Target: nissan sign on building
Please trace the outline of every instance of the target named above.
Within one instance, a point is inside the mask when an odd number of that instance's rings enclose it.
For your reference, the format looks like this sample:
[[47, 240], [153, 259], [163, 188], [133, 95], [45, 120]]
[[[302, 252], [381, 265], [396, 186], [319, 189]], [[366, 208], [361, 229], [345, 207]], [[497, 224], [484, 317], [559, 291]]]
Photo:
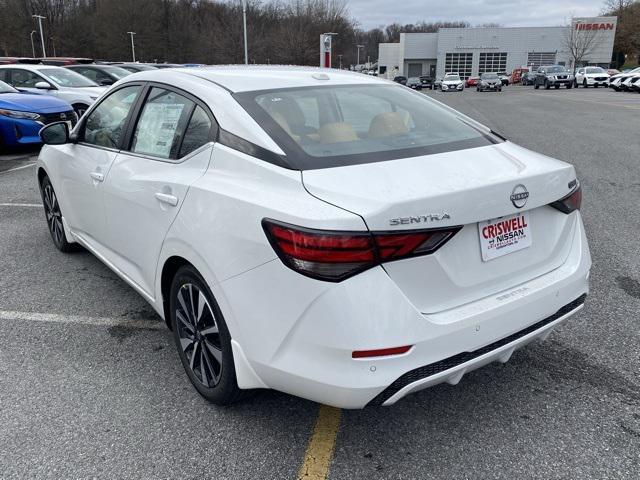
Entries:
[[541, 65], [562, 64], [572, 69], [572, 61], [567, 44], [567, 38], [573, 35], [593, 37], [592, 47], [582, 60], [582, 64], [609, 67], [611, 61], [617, 21], [617, 17], [591, 17], [587, 18], [575, 18], [570, 26], [504, 28], [500, 27], [458, 28], [442, 28], [436, 33], [402, 33], [399, 43], [380, 43], [378, 63], [380, 75], [389, 75], [392, 71], [397, 75], [412, 77], [427, 75], [441, 77], [447, 72], [458, 72], [463, 79], [486, 72], [512, 71], [516, 68], [529, 66], [535, 68]]

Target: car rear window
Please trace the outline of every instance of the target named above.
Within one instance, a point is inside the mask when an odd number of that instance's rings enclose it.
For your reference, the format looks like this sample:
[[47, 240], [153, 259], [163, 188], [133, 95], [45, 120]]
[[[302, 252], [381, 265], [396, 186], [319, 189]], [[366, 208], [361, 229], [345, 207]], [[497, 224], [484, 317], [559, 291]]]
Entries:
[[308, 87], [252, 92], [235, 93], [234, 97], [265, 130], [286, 154], [286, 160], [293, 168], [303, 170], [358, 164], [424, 155], [489, 145], [502, 141], [468, 119], [421, 94], [397, 85], [342, 85], [338, 86]]

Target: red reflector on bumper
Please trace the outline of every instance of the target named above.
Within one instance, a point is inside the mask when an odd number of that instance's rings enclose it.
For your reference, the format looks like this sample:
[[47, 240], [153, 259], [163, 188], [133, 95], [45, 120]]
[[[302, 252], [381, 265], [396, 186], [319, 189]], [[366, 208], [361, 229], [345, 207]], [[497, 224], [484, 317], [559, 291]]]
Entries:
[[363, 358], [384, 356], [397, 355], [402, 354], [407, 352], [411, 349], [411, 345], [407, 346], [403, 346], [390, 348], [370, 350], [358, 351], [352, 351], [352, 358]]

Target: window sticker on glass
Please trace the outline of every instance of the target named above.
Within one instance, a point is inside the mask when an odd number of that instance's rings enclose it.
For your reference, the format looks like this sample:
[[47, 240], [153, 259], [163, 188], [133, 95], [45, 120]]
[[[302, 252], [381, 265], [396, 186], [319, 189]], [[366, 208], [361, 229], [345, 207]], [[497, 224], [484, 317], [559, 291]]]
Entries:
[[185, 104], [147, 103], [139, 122], [133, 150], [140, 153], [145, 153], [156, 156], [166, 158], [170, 156], [171, 150], [178, 127], [179, 121], [186, 106]]

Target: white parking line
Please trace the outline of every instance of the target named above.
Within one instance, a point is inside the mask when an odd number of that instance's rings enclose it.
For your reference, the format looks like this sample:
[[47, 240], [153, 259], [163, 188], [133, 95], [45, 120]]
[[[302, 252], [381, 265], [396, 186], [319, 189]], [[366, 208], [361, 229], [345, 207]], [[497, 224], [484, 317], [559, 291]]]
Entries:
[[20, 203], [0, 203], [0, 207], [35, 207], [39, 208], [42, 207], [42, 204], [21, 203]]
[[38, 322], [68, 324], [78, 324], [111, 327], [119, 327], [137, 329], [144, 329], [163, 330], [167, 327], [164, 322], [157, 320], [151, 320], [145, 319], [137, 320], [124, 318], [94, 317], [46, 313], [30, 312], [8, 311], [0, 310], [0, 321], [15, 321]]
[[29, 164], [16, 167], [6, 170], [2, 171], [0, 171], [0, 175], [6, 174], [12, 172], [30, 167], [34, 166], [37, 164], [35, 162]]

